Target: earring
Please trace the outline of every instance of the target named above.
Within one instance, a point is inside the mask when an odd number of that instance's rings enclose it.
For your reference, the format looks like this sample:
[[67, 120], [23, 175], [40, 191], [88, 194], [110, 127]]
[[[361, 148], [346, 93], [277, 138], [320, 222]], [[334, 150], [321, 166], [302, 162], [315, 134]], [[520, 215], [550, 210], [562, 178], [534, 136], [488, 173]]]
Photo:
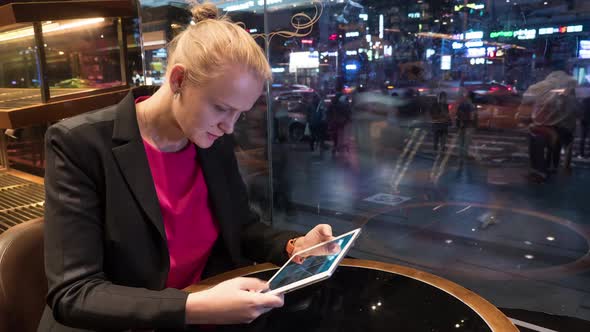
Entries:
[[179, 97], [180, 97], [181, 93], [181, 91], [182, 90], [178, 89], [174, 92], [174, 97], [175, 99]]

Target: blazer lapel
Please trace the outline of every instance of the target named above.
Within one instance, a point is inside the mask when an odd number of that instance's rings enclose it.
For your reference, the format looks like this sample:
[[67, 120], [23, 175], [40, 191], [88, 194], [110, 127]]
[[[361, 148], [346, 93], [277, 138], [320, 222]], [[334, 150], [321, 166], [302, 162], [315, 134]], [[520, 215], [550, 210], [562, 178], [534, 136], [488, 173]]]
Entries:
[[236, 227], [231, 222], [232, 217], [231, 204], [229, 192], [230, 189], [228, 183], [227, 174], [224, 174], [225, 167], [222, 159], [223, 157], [221, 151], [223, 142], [218, 141], [211, 147], [207, 149], [203, 149], [197, 148], [197, 155], [198, 161], [201, 166], [207, 187], [209, 197], [212, 210], [219, 224], [222, 236], [226, 246], [232, 253], [235, 243], [240, 239], [234, 239], [232, 229]]
[[138, 203], [149, 218], [160, 234], [163, 239], [166, 240], [166, 236], [160, 207], [155, 188], [153, 179], [140, 133], [136, 118], [135, 105], [135, 98], [142, 95], [149, 95], [151, 91], [139, 88], [132, 91], [119, 103], [113, 133], [113, 139], [114, 147], [112, 150], [116, 161], [127, 184], [130, 188]]

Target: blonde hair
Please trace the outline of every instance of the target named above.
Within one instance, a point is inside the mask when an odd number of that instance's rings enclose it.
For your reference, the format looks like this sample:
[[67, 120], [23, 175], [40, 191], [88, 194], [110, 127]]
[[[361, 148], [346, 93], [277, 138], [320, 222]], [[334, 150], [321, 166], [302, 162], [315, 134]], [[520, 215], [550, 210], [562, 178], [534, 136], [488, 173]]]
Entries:
[[202, 85], [221, 75], [223, 67], [230, 65], [238, 65], [243, 66], [253, 74], [262, 80], [270, 80], [272, 76], [270, 66], [261, 48], [244, 28], [233, 22], [225, 16], [220, 16], [217, 8], [213, 3], [194, 4], [191, 10], [194, 23], [190, 25], [170, 42], [168, 46], [169, 61], [168, 68], [172, 68], [175, 64], [183, 64], [186, 68], [185, 78], [190, 82], [196, 85]]

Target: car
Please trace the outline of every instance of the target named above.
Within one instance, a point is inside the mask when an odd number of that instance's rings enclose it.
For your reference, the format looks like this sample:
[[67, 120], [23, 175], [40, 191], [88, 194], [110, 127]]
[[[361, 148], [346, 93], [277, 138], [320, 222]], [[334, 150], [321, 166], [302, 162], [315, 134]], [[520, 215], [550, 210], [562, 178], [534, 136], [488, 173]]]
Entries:
[[[494, 93], [475, 93], [473, 101], [478, 113], [478, 128], [497, 129], [517, 129], [525, 127], [530, 121], [532, 108], [521, 107], [521, 97], [510, 94], [505, 94], [502, 92]], [[456, 113], [461, 101], [457, 100], [449, 106], [449, 113], [452, 120], [456, 119]]]
[[418, 89], [418, 93], [421, 95], [426, 96], [438, 98], [441, 94], [445, 94], [448, 101], [453, 101], [459, 98], [461, 90], [460, 81], [444, 81], [431, 81], [427, 83], [423, 86]]
[[310, 107], [318, 107], [311, 105], [321, 100], [321, 98], [318, 93], [311, 89], [309, 90], [293, 90], [281, 92], [273, 98], [272, 108], [274, 113], [275, 129], [280, 137], [285, 137], [292, 142], [300, 142], [305, 136], [305, 131], [308, 121], [307, 114]]
[[511, 85], [499, 83], [500, 82], [490, 81], [492, 82], [482, 83], [465, 84], [464, 86], [467, 90], [476, 92], [482, 94], [491, 94], [489, 93], [500, 95], [498, 94], [507, 95], [514, 95], [518, 94], [517, 88]]
[[428, 90], [428, 86], [424, 82], [414, 81], [400, 81], [396, 83], [391, 83], [387, 80], [384, 84], [384, 87], [389, 95], [394, 96], [403, 96], [411, 93], [413, 95], [420, 95]]
[[463, 91], [472, 91], [481, 94], [487, 94], [491, 93], [496, 94], [506, 94], [517, 95], [518, 92], [515, 86], [491, 81], [486, 83], [479, 81], [465, 81], [462, 85], [460, 81], [432, 81], [423, 86], [419, 87], [417, 90], [420, 95], [432, 96], [437, 97], [444, 93], [449, 101], [453, 102], [460, 98]]

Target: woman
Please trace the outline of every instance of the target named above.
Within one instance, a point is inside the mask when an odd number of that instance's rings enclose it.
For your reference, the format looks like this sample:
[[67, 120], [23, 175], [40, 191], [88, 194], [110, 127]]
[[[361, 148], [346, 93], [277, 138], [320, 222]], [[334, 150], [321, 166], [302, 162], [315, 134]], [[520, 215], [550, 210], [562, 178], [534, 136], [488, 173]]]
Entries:
[[272, 308], [283, 306], [283, 297], [261, 293], [267, 287], [264, 281], [248, 278], [234, 279], [204, 291], [188, 294], [181, 290], [207, 276], [240, 266], [265, 261], [281, 264], [294, 252], [332, 237], [329, 225], [319, 225], [302, 237], [295, 233], [274, 230], [261, 223], [249, 208], [245, 185], [240, 177], [230, 137], [237, 119], [251, 108], [261, 93], [264, 81], [271, 78], [269, 66], [261, 50], [246, 31], [224, 18], [219, 18], [215, 5], [207, 4], [193, 7], [194, 24], [178, 35], [169, 45], [169, 64], [165, 84], [152, 95], [145, 88], [134, 90], [117, 105], [68, 119], [50, 127], [46, 135], [47, 164], [46, 169], [45, 241], [46, 271], [49, 287], [46, 306], [39, 331], [118, 330], [172, 328], [183, 329], [190, 324], [225, 324], [249, 322]]

